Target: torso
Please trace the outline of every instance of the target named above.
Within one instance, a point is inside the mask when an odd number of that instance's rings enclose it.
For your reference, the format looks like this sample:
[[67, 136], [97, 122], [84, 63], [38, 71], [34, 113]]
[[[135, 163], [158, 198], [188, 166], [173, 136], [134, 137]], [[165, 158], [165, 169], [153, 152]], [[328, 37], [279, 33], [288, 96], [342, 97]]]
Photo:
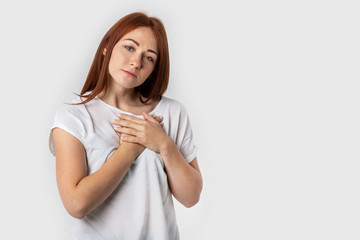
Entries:
[[[179, 239], [179, 236], [171, 192], [168, 185], [168, 181], [162, 157], [157, 153], [145, 148], [143, 153], [134, 160], [123, 179], [114, 191], [106, 200], [83, 219], [75, 223], [72, 234], [77, 239], [93, 239], [97, 237], [103, 239], [145, 239], [145, 235], [150, 239]], [[110, 122], [117, 117], [119, 113], [124, 113], [122, 110], [110, 105], [96, 97], [84, 105], [66, 105], [57, 113], [53, 126], [62, 128], [77, 137], [83, 144], [86, 151], [88, 171], [89, 175], [94, 173], [103, 166], [106, 161], [119, 146], [119, 138]], [[193, 142], [192, 133], [186, 112], [182, 105], [174, 100], [164, 97], [158, 102], [154, 101], [150, 104], [132, 108], [124, 114], [138, 114], [144, 111], [164, 117], [164, 132], [171, 137], [188, 163], [196, 156], [196, 148]], [[55, 155], [53, 139], [50, 141], [50, 149]], [[83, 99], [77, 99], [74, 103], [83, 101]]]

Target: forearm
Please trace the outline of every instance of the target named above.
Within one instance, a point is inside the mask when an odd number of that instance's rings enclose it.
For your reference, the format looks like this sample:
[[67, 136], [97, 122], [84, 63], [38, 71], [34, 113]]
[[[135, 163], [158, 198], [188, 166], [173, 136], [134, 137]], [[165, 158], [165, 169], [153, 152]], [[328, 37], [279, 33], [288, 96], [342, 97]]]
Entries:
[[73, 191], [72, 204], [78, 215], [77, 218], [82, 218], [102, 203], [115, 189], [126, 174], [132, 162], [137, 157], [138, 153], [133, 148], [129, 147], [130, 143], [124, 143], [117, 149], [98, 171], [81, 179]]
[[168, 178], [169, 185], [172, 192], [175, 198], [186, 207], [190, 207], [194, 205], [199, 201], [200, 195], [202, 188], [202, 177], [200, 172], [189, 164], [184, 158], [174, 142], [171, 139], [166, 145], [165, 149], [160, 152], [163, 159]]

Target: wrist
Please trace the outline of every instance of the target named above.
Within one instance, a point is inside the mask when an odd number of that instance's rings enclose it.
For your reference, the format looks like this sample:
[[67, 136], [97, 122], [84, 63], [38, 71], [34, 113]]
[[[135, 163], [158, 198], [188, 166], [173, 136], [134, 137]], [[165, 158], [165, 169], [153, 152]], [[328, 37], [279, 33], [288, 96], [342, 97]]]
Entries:
[[144, 151], [145, 147], [139, 144], [135, 143], [123, 142], [120, 146], [126, 151], [130, 154], [132, 154], [135, 159], [138, 155], [139, 155]]

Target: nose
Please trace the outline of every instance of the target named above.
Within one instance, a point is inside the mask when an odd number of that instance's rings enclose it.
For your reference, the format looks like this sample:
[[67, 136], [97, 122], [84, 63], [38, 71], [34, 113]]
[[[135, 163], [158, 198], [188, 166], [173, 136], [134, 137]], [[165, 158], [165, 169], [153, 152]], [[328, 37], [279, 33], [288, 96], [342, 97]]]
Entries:
[[142, 65], [142, 56], [140, 55], [134, 54], [131, 59], [131, 60], [130, 64], [134, 67], [138, 69], [140, 69]]

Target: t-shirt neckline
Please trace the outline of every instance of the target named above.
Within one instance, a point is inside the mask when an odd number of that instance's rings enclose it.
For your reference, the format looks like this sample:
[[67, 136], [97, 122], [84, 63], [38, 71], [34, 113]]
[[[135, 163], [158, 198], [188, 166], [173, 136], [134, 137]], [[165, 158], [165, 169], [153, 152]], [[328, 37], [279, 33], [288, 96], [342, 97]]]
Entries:
[[[142, 117], [142, 115], [137, 115], [133, 113], [125, 111], [121, 109], [111, 105], [105, 102], [100, 98], [97, 95], [95, 98], [106, 106], [117, 111], [121, 113], [126, 114], [137, 117]], [[153, 115], [157, 110], [162, 103], [164, 98], [164, 96], [161, 96], [161, 98], [154, 108], [147, 114], [149, 115]]]

